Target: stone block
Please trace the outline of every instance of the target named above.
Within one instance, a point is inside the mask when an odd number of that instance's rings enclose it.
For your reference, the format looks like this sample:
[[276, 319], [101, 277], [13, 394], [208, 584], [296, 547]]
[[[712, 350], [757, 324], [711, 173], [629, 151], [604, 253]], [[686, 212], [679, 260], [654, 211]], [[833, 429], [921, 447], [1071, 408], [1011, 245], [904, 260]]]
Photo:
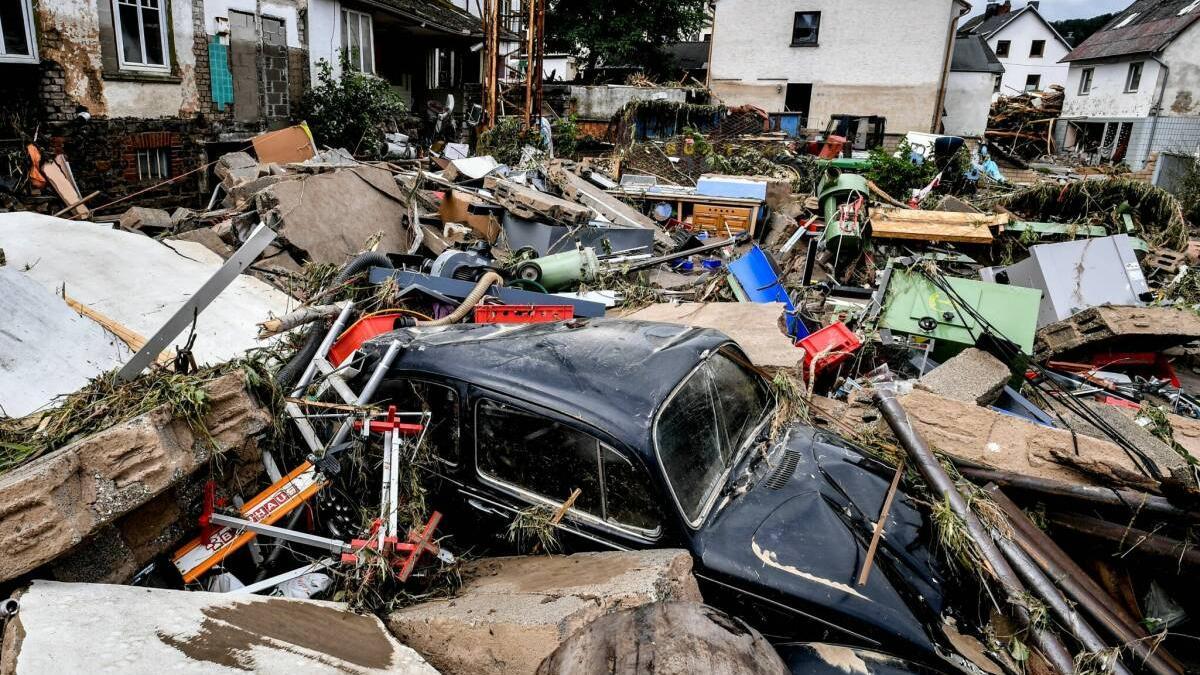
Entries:
[[1044, 326], [1037, 331], [1035, 342], [1035, 356], [1039, 361], [1099, 348], [1121, 351], [1149, 352], [1158, 351], [1183, 344], [1200, 338], [1200, 316], [1193, 312], [1170, 307], [1147, 307], [1102, 305], [1084, 310], [1066, 319]]
[[434, 675], [438, 672], [413, 651], [393, 639], [377, 617], [354, 614], [341, 604], [250, 595], [182, 591], [117, 585], [64, 583], [37, 580], [18, 597], [20, 612], [5, 624], [0, 655], [0, 672], [7, 674], [117, 672], [129, 675], [153, 675], [166, 672], [245, 673], [397, 673], [409, 675]]
[[128, 231], [144, 231], [155, 233], [167, 230], [172, 226], [172, 217], [166, 210], [134, 206], [127, 210], [121, 217], [119, 221], [120, 227]]
[[989, 405], [995, 401], [1012, 376], [1007, 365], [987, 352], [974, 348], [968, 348], [922, 376], [915, 385], [918, 388], [952, 399], [984, 406]]
[[691, 571], [691, 556], [683, 550], [667, 549], [629, 552], [582, 553], [569, 556], [532, 556], [485, 559], [468, 565], [463, 574], [464, 584], [458, 597], [428, 602], [393, 612], [387, 619], [387, 625], [396, 637], [419, 652], [440, 671], [453, 675], [532, 674], [547, 656], [579, 628], [611, 611], [636, 607], [655, 602], [675, 600], [700, 602], [700, 592]]
[[259, 173], [257, 161], [246, 152], [232, 152], [220, 157], [214, 167], [214, 172], [222, 180], [227, 190], [241, 183], [258, 177]]
[[0, 581], [10, 580], [55, 559], [121, 516], [149, 502], [209, 462], [214, 445], [219, 453], [233, 453], [249, 459], [257, 453], [256, 437], [270, 427], [273, 418], [246, 389], [242, 373], [231, 373], [204, 385], [211, 405], [205, 420], [213, 446], [194, 431], [185, 420], [175, 417], [166, 405], [76, 441], [0, 476]]

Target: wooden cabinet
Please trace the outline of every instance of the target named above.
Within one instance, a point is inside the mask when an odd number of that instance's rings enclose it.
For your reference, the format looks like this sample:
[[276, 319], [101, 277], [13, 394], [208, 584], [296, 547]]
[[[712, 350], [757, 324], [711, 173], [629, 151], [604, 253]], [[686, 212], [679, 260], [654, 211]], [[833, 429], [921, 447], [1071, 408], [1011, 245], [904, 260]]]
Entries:
[[693, 208], [692, 217], [693, 224], [696, 228], [718, 236], [736, 235], [743, 231], [749, 230], [753, 221], [755, 208], [749, 207], [724, 206], [707, 204], [695, 204]]

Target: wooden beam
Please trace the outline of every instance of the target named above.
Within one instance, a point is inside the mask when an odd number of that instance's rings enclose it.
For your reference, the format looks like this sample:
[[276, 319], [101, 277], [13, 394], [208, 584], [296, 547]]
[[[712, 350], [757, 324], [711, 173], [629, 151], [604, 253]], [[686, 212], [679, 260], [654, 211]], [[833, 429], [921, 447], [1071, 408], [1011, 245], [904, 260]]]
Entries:
[[919, 240], [980, 244], [986, 245], [994, 242], [991, 227], [1006, 223], [1009, 217], [1005, 214], [993, 215], [915, 210], [874, 209], [871, 218], [871, 236], [880, 239]]

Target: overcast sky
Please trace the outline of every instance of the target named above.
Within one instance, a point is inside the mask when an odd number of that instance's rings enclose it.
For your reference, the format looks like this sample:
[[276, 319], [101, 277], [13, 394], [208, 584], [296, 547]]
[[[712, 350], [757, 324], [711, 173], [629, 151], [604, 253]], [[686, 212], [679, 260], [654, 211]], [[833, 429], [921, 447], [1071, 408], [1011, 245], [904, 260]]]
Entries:
[[[1045, 18], [1052, 21], [1073, 18], [1084, 18], [1121, 10], [1132, 4], [1134, 0], [1041, 0], [1040, 11]], [[988, 0], [967, 0], [973, 5], [972, 16], [983, 12]], [[1026, 0], [1012, 0], [1012, 5], [1014, 10], [1024, 6]]]

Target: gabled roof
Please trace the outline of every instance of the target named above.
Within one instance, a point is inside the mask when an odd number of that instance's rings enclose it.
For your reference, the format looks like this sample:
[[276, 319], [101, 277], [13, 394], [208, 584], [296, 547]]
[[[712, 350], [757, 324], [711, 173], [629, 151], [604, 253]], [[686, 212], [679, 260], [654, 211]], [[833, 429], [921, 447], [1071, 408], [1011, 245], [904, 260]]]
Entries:
[[979, 72], [1002, 73], [1006, 70], [982, 35], [960, 35], [955, 39], [951, 66], [951, 72]]
[[1155, 54], [1163, 49], [1200, 17], [1200, 3], [1180, 16], [1180, 12], [1194, 4], [1194, 0], [1136, 0], [1132, 5], [1118, 14], [1107, 24], [1062, 58], [1063, 62], [1100, 59], [1137, 54]]
[[477, 36], [483, 36], [483, 26], [480, 19], [444, 0], [363, 0], [367, 4], [374, 5], [386, 11], [390, 11], [406, 19], [417, 22], [427, 28], [451, 34]]
[[1027, 3], [1021, 9], [994, 16], [988, 17], [981, 15], [971, 18], [959, 28], [958, 35], [965, 35], [974, 34], [989, 38], [1002, 30], [1021, 15], [1029, 11], [1037, 17], [1056, 39], [1069, 49], [1072, 47], [1040, 13], [1037, 8]]

